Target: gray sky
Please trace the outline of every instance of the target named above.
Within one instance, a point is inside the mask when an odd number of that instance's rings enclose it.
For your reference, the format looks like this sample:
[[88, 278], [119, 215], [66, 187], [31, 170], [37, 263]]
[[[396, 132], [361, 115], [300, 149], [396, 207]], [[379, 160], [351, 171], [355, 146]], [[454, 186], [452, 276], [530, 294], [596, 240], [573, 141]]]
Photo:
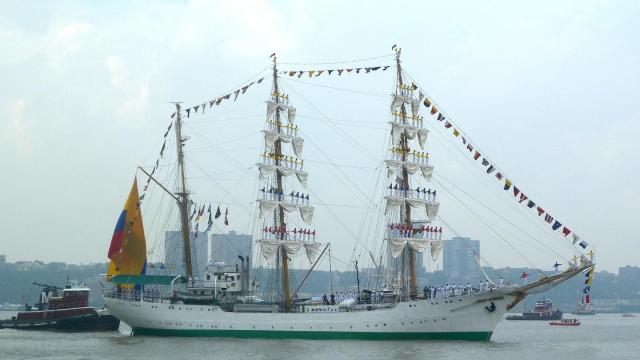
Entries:
[[[0, 179], [1, 252], [11, 261], [35, 259], [78, 263], [104, 261], [115, 222], [127, 195], [137, 165], [152, 166], [172, 111], [170, 101], [180, 100], [191, 106], [225, 93], [269, 65], [268, 55], [276, 51], [281, 62], [302, 63], [329, 62], [387, 55], [392, 44], [401, 44], [405, 69], [442, 108], [527, 195], [596, 247], [599, 268], [616, 272], [619, 265], [640, 264], [640, 246], [637, 241], [638, 161], [640, 128], [637, 96], [640, 92], [639, 4], [635, 2], [467, 2], [364, 2], [211, 2], [207, 1], [103, 3], [9, 1], [0, 15], [0, 162], [4, 171]], [[307, 140], [305, 152], [312, 190], [330, 209], [319, 205], [314, 224], [323, 240], [332, 242], [336, 255], [348, 261], [355, 242], [350, 233], [359, 234], [363, 243], [380, 242], [380, 230], [359, 233], [368, 200], [339, 176], [346, 173], [365, 194], [371, 194], [384, 150], [393, 72], [359, 76], [284, 80], [283, 85], [298, 108], [299, 123]], [[241, 208], [254, 210], [255, 166], [260, 149], [265, 99], [269, 92], [269, 83], [253, 87], [237, 102], [187, 121], [185, 132], [191, 136], [189, 174], [194, 198], [229, 205], [233, 230], [247, 232], [250, 215]], [[464, 147], [427, 115], [436, 181], [440, 174], [511, 220], [522, 230], [569, 258], [573, 253], [566, 240], [549, 232], [534, 212], [522, 208], [460, 150]], [[451, 192], [468, 205], [460, 206], [449, 192], [440, 189], [441, 216], [452, 227], [445, 236], [460, 234], [482, 240], [482, 256], [490, 266], [528, 266], [516, 253], [520, 251], [536, 265], [546, 269], [560, 259], [455, 190]], [[518, 250], [514, 250], [468, 214], [478, 213]], [[368, 61], [366, 65], [391, 65], [391, 57]], [[211, 147], [211, 141], [234, 158], [233, 162]], [[342, 166], [343, 173], [328, 165], [326, 156]], [[310, 69], [309, 65], [281, 65], [283, 69]], [[204, 168], [221, 186], [212, 183], [196, 166]], [[331, 212], [340, 217], [348, 229], [338, 225]], [[380, 188], [372, 200], [378, 204], [382, 195]], [[368, 92], [348, 92], [315, 85]], [[355, 255], [366, 256], [366, 251], [358, 249]]]

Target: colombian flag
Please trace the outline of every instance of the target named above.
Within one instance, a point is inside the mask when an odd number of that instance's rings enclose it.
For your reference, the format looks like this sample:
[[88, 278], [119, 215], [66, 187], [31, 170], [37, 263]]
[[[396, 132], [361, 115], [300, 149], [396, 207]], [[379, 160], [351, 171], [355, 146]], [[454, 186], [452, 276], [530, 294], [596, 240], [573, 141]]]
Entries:
[[108, 258], [111, 260], [107, 274], [108, 278], [114, 275], [122, 274], [131, 275], [140, 275], [145, 273], [146, 263], [146, 243], [140, 207], [137, 183], [135, 178], [132, 187], [129, 196], [119, 217], [114, 231], [108, 253]]

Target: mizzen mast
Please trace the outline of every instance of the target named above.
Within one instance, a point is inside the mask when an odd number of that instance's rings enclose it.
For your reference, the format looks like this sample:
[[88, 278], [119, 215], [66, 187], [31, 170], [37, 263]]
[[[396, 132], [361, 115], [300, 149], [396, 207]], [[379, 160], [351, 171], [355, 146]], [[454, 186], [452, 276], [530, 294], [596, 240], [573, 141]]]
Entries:
[[181, 129], [182, 124], [181, 119], [181, 110], [180, 103], [175, 103], [176, 107], [176, 116], [175, 127], [177, 154], [180, 180], [180, 190], [177, 194], [180, 198], [178, 204], [180, 209], [181, 229], [183, 244], [183, 262], [185, 266], [185, 275], [191, 280], [193, 273], [190, 243], [190, 232], [189, 209], [189, 196], [186, 185], [184, 161], [183, 144], [185, 140], [182, 136]]

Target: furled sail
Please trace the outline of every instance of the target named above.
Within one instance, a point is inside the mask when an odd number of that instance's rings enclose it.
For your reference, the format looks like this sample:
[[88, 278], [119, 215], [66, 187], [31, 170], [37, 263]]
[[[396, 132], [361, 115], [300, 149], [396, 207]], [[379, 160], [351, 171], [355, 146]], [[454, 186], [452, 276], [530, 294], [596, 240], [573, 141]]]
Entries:
[[389, 243], [391, 251], [392, 257], [396, 258], [402, 254], [402, 252], [407, 245], [416, 251], [421, 253], [433, 242], [439, 240], [435, 240], [416, 238], [385, 238]]
[[410, 162], [405, 162], [394, 160], [385, 160], [385, 164], [387, 167], [387, 176], [390, 178], [395, 178], [402, 166], [407, 172], [411, 175], [415, 173], [420, 169], [421, 174], [426, 181], [431, 181], [433, 173], [433, 166], [426, 164], [421, 164]]
[[286, 212], [293, 212], [298, 210], [302, 219], [305, 223], [310, 225], [312, 222], [314, 211], [314, 207], [307, 205], [293, 203], [285, 201], [280, 201], [260, 199], [259, 202], [259, 213], [260, 219], [270, 215], [277, 206], [279, 206]]
[[278, 247], [282, 246], [289, 256], [295, 256], [303, 247], [310, 264], [316, 261], [318, 253], [322, 244], [318, 242], [310, 241], [277, 240], [259, 240], [262, 255], [268, 262], [272, 262], [276, 258]]
[[427, 215], [431, 221], [436, 218], [439, 207], [439, 203], [436, 202], [418, 198], [403, 197], [389, 196], [385, 196], [386, 203], [385, 208], [385, 215], [388, 215], [392, 212], [398, 210], [402, 206], [407, 204], [413, 208], [418, 208], [424, 206], [427, 212]]
[[265, 147], [269, 148], [273, 146], [277, 140], [279, 140], [284, 143], [291, 143], [293, 151], [296, 156], [301, 157], [303, 148], [304, 140], [301, 138], [291, 135], [264, 130]]
[[277, 171], [283, 176], [290, 176], [295, 174], [301, 186], [306, 187], [307, 183], [308, 173], [301, 170], [284, 167], [277, 165], [262, 164], [258, 164], [259, 172], [260, 179], [265, 179], [273, 175]]
[[146, 243], [141, 213], [137, 183], [135, 178], [131, 190], [116, 224], [108, 252], [108, 257], [110, 260], [107, 276], [108, 279], [115, 275], [121, 274], [128, 275], [140, 275], [145, 273], [146, 267]]

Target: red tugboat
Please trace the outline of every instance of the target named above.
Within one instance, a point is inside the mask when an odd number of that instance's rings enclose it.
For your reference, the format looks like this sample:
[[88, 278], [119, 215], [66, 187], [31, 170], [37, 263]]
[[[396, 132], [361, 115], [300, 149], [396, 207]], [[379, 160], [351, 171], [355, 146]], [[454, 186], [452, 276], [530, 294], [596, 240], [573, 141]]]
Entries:
[[76, 331], [86, 330], [93, 331], [99, 330], [104, 331], [117, 330], [119, 326], [119, 320], [109, 314], [108, 310], [97, 310], [89, 305], [89, 297], [90, 289], [85, 286], [76, 282], [70, 282], [63, 288], [46, 284], [32, 283], [42, 287], [39, 302], [33, 306], [25, 304], [23, 310], [10, 319], [0, 321], [0, 328], [37, 329], [46, 329]]

